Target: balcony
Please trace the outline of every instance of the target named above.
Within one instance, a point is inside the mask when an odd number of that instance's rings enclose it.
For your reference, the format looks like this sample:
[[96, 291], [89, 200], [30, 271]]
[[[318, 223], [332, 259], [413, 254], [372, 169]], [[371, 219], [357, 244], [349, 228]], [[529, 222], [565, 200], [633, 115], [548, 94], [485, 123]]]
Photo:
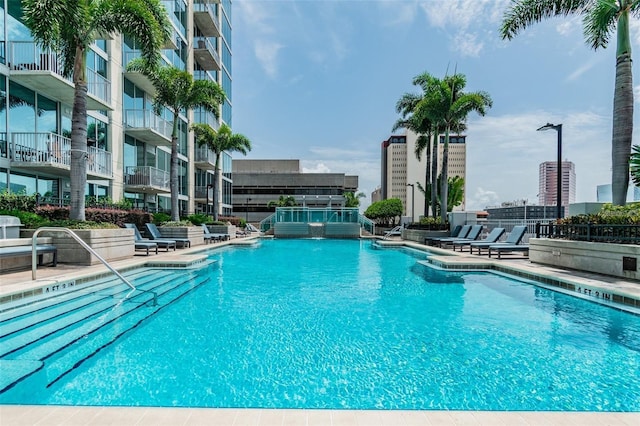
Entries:
[[125, 110], [124, 119], [124, 130], [126, 134], [146, 143], [156, 146], [171, 146], [171, 142], [172, 124], [168, 121], [160, 117], [150, 110]]
[[212, 205], [213, 201], [213, 193], [212, 186], [195, 186], [194, 200], [200, 203]]
[[[71, 139], [54, 133], [12, 133], [9, 149], [10, 158], [12, 167], [59, 176], [69, 177], [71, 169]], [[113, 179], [112, 162], [112, 153], [95, 147], [88, 146], [87, 151], [87, 176], [92, 178], [107, 179]]]
[[134, 59], [140, 57], [140, 51], [126, 51], [123, 56], [125, 70], [123, 72], [123, 76], [133, 83], [136, 86], [151, 96], [155, 96], [156, 91], [155, 87], [149, 78], [145, 75], [139, 72], [134, 72], [126, 71], [126, 67], [129, 62]]
[[217, 51], [213, 43], [206, 37], [194, 37], [194, 55], [195, 59], [203, 69], [219, 71], [221, 70], [221, 62]]
[[206, 147], [195, 147], [195, 156], [194, 165], [198, 168], [204, 170], [215, 170], [215, 161], [216, 157], [215, 153]]
[[170, 193], [170, 177], [168, 172], [149, 166], [130, 166], [125, 168], [125, 174], [124, 178], [125, 182], [125, 191], [129, 192], [151, 194]]
[[220, 37], [221, 35], [218, 19], [215, 13], [215, 3], [219, 3], [219, 1], [207, 0], [195, 0], [193, 6], [194, 20], [196, 25], [204, 36], [215, 37]]
[[[69, 105], [73, 105], [75, 89], [72, 79], [63, 76], [63, 65], [57, 54], [50, 49], [44, 49], [30, 41], [14, 41], [9, 43], [9, 52], [7, 65], [10, 70], [10, 75], [13, 80], [23, 85]], [[87, 69], [87, 85], [88, 89], [87, 100], [87, 110], [113, 110], [110, 97], [111, 93], [110, 81], [92, 70]]]

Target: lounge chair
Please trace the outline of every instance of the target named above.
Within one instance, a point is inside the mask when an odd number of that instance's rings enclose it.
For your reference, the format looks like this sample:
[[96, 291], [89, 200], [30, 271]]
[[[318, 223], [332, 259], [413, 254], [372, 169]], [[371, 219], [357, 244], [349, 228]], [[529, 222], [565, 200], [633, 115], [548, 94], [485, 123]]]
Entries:
[[466, 236], [471, 228], [471, 225], [466, 225], [462, 226], [458, 224], [453, 230], [449, 236], [443, 237], [429, 237], [425, 238], [424, 243], [426, 245], [437, 245], [437, 241], [442, 239], [453, 238], [462, 238]]
[[126, 223], [123, 225], [127, 228], [134, 230], [135, 243], [138, 244], [141, 250], [144, 245], [148, 247], [148, 243], [154, 243], [157, 247], [164, 248], [167, 252], [171, 247], [175, 252], [176, 248], [176, 242], [171, 240], [151, 240], [142, 238], [140, 233], [135, 224], [130, 223]]
[[455, 242], [468, 241], [472, 241], [476, 240], [480, 235], [482, 231], [483, 225], [472, 225], [465, 237], [461, 238], [454, 238], [456, 237], [440, 239], [437, 242], [439, 247], [444, 247]]
[[206, 224], [202, 224], [203, 231], [204, 233], [204, 237], [205, 243], [215, 242], [216, 241], [221, 241], [220, 237], [214, 234], [210, 233], [210, 232]]
[[167, 238], [163, 237], [160, 231], [155, 224], [151, 223], [146, 223], [145, 225], [148, 232], [151, 237], [151, 240], [156, 241], [163, 240], [163, 239], [177, 243], [181, 244], [181, 247], [190, 247], [191, 243], [189, 239], [185, 238], [173, 238], [175, 237]]
[[519, 245], [526, 232], [527, 227], [523, 225], [519, 225], [514, 227], [508, 235], [506, 240], [502, 242], [487, 243], [480, 241], [474, 242], [470, 244], [470, 250], [472, 255], [476, 247], [478, 250], [478, 255], [482, 255], [482, 249], [488, 249], [492, 246], [507, 245]]
[[504, 233], [506, 232], [504, 228], [498, 227], [492, 229], [490, 233], [483, 239], [479, 241], [469, 240], [460, 240], [452, 242], [453, 250], [456, 251], [456, 247], [460, 247], [460, 252], [464, 251], [464, 247], [467, 246], [471, 247], [471, 245], [478, 243], [492, 244], [497, 243]]
[[499, 244], [495, 245], [489, 246], [489, 256], [491, 258], [492, 252], [496, 252], [499, 260], [501, 257], [501, 253], [506, 252], [526, 252], [525, 255], [528, 256], [529, 248], [529, 244], [514, 244], [510, 245], [506, 244]]
[[383, 239], [387, 239], [392, 236], [401, 236], [402, 234], [402, 232], [403, 226], [399, 225], [401, 226], [397, 226], [390, 230], [385, 232]]

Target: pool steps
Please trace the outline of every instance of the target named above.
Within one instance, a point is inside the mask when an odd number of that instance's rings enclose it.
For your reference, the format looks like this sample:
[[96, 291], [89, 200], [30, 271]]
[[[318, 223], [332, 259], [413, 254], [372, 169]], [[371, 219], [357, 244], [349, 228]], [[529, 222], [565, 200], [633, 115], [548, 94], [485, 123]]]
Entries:
[[128, 273], [128, 278], [141, 290], [151, 290], [157, 293], [157, 305], [153, 306], [153, 295], [132, 290], [113, 277], [100, 280], [94, 285], [65, 294], [65, 301], [58, 297], [47, 299], [40, 302], [27, 304], [0, 313], [0, 368], [3, 372], [0, 376], [0, 395], [19, 382], [39, 371], [47, 363], [46, 384], [50, 386], [79, 365], [160, 310], [206, 282], [206, 276], [198, 277], [186, 271], [178, 280], [161, 270], [143, 269]]

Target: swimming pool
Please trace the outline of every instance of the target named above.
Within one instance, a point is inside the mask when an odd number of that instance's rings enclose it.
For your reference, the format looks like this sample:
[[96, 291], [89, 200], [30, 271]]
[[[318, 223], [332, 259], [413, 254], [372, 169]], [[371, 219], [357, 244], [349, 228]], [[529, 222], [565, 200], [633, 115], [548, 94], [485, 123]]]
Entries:
[[[44, 369], [0, 395], [1, 403], [150, 406], [306, 408], [393, 409], [640, 411], [640, 317], [492, 273], [444, 272], [416, 263], [426, 254], [400, 249], [379, 249], [364, 241], [314, 240], [262, 241], [259, 246], [212, 251], [213, 266], [194, 271], [174, 270], [146, 271], [135, 278], [174, 281], [187, 277], [190, 283], [199, 283], [94, 355], [89, 357], [47, 388], [49, 359]], [[62, 352], [51, 357], [51, 365], [66, 354]]]

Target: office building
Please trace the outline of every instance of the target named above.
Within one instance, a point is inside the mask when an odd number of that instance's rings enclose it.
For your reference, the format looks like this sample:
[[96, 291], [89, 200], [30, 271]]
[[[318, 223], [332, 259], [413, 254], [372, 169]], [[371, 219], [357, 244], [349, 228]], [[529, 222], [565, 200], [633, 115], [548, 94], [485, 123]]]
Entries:
[[302, 173], [299, 160], [252, 160], [240, 159], [233, 161], [233, 211], [235, 216], [243, 218], [252, 223], [257, 223], [269, 216], [275, 211], [275, 207], [270, 207], [268, 203], [278, 201], [281, 197], [285, 198], [292, 197], [297, 206], [313, 208], [344, 207], [345, 201], [344, 192], [351, 192], [355, 195], [358, 191], [358, 176], [351, 176], [340, 173]]
[[[557, 162], [553, 161], [540, 163], [539, 170], [539, 185], [538, 204], [544, 206], [552, 206], [557, 205]], [[567, 209], [569, 205], [575, 202], [576, 192], [576, 176], [574, 163], [567, 161], [562, 161], [562, 201], [561, 205]]]
[[[169, 176], [173, 111], [165, 108], [158, 116], [151, 107], [155, 89], [144, 75], [126, 70], [127, 63], [140, 55], [135, 40], [116, 34], [94, 42], [87, 53], [88, 103], [88, 154], [86, 196], [108, 197], [115, 201], [128, 199], [136, 206], [153, 212], [170, 210]], [[38, 193], [49, 201], [66, 205], [70, 195], [70, 145], [71, 115], [74, 90], [74, 84], [62, 76], [60, 60], [55, 52], [41, 48], [34, 43], [29, 31], [20, 20], [22, 13], [19, 2], [0, 0], [0, 6], [4, 24], [0, 33], [3, 49], [0, 56], [0, 90], [3, 105], [0, 109], [0, 189], [9, 188], [15, 192]], [[224, 90], [228, 98], [220, 108], [220, 119], [202, 110], [178, 111], [180, 216], [204, 210], [207, 202], [212, 203], [211, 185], [214, 177], [214, 154], [208, 150], [195, 147], [193, 135], [188, 129], [188, 123], [205, 122], [216, 128], [223, 122], [232, 127], [231, 52], [231, 0], [172, 0], [162, 2], [168, 13], [172, 27], [171, 42], [161, 51], [164, 63], [193, 73], [194, 78], [216, 81]], [[220, 184], [221, 214], [231, 214], [231, 157], [225, 153], [222, 159], [223, 172]]]
[[[416, 221], [425, 214], [425, 198], [422, 192], [418, 188], [418, 183], [426, 189], [425, 174], [427, 157], [424, 151], [419, 161], [414, 154], [418, 135], [408, 129], [404, 135], [393, 135], [381, 144], [381, 199], [397, 198], [401, 200], [405, 209], [404, 216], [413, 216], [413, 221]], [[450, 135], [449, 146], [448, 177], [458, 176], [465, 179], [466, 175], [466, 135]], [[438, 167], [437, 174], [442, 171], [442, 160], [444, 145], [444, 135], [440, 135], [439, 140]], [[453, 210], [464, 210], [465, 206], [464, 199], [463, 203]], [[407, 184], [414, 184], [413, 189]]]

